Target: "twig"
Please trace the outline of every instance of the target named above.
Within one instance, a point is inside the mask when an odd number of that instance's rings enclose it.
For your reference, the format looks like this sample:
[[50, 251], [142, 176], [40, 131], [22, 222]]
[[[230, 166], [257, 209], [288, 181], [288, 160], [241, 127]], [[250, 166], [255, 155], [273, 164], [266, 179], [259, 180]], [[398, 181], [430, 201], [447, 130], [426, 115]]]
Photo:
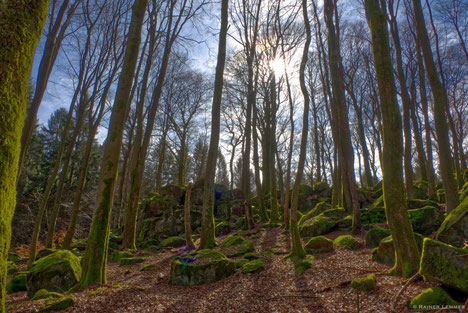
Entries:
[[416, 281], [422, 277], [419, 273], [417, 273], [411, 277], [399, 291], [395, 296], [392, 302], [391, 311], [393, 312], [397, 312], [395, 308], [396, 305], [401, 295], [408, 286], [415, 281]]

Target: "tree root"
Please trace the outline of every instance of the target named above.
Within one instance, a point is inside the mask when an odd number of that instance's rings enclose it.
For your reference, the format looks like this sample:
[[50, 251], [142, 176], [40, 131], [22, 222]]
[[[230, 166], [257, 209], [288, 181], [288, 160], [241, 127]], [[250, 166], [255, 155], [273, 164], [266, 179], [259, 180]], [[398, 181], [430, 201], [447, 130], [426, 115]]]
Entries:
[[398, 292], [393, 299], [391, 307], [391, 312], [397, 312], [395, 308], [398, 301], [403, 292], [406, 290], [409, 285], [423, 277], [418, 273], [417, 273], [414, 275], [409, 279], [407, 281], [404, 285]]

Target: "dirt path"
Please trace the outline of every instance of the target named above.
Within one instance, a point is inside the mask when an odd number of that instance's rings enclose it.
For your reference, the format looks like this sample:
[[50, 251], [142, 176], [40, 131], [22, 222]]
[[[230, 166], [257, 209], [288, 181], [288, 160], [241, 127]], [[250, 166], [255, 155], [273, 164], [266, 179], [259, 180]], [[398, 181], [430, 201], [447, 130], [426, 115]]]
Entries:
[[[255, 242], [257, 252], [264, 252], [271, 248], [275, 249], [275, 254], [262, 256], [266, 269], [259, 273], [247, 276], [238, 272], [223, 280], [210, 284], [195, 286], [171, 286], [167, 284], [171, 258], [178, 253], [178, 249], [161, 253], [145, 252], [146, 263], [120, 267], [116, 262], [110, 262], [108, 268], [108, 284], [89, 288], [82, 292], [71, 294], [77, 304], [64, 312], [204, 312], [208, 313], [221, 312], [356, 312], [356, 294], [349, 284], [340, 284], [374, 272], [377, 276], [377, 290], [360, 296], [361, 312], [390, 312], [392, 298], [404, 283], [404, 279], [384, 275], [390, 267], [370, 261], [371, 250], [365, 247], [354, 252], [336, 247], [334, 251], [316, 257], [311, 268], [301, 275], [295, 273], [293, 263], [281, 260], [287, 253], [289, 244], [282, 229], [276, 228], [244, 236]], [[8, 295], [6, 305], [10, 312], [33, 312], [41, 308], [42, 302], [29, 300], [24, 292]], [[407, 304], [412, 297], [435, 284], [429, 282], [419, 281], [409, 287], [399, 301], [398, 312], [407, 312]], [[154, 268], [147, 271], [139, 271], [146, 264], [153, 264]], [[332, 239], [343, 233], [336, 231], [326, 236]], [[359, 240], [364, 241], [362, 235]]]

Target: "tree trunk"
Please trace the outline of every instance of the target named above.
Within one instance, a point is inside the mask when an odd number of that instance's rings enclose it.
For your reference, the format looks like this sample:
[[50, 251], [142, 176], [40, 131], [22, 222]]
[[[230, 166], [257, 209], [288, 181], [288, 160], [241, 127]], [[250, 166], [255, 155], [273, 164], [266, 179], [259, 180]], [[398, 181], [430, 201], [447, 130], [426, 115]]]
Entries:
[[55, 21], [50, 21], [50, 25], [41, 60], [39, 65], [35, 91], [30, 107], [27, 113], [22, 132], [21, 141], [21, 149], [17, 177], [19, 177], [23, 166], [24, 160], [37, 120], [37, 114], [45, 92], [46, 90], [49, 78], [52, 71], [63, 40], [71, 19], [78, 5], [79, 1], [76, 1], [68, 12], [65, 22], [62, 23], [64, 17], [70, 2], [70, 0], [64, 0], [58, 12]]
[[379, 89], [380, 107], [382, 116], [383, 136], [383, 192], [387, 218], [393, 240], [396, 258], [394, 268], [389, 272], [406, 277], [412, 276], [418, 267], [419, 255], [414, 235], [407, 210], [403, 177], [402, 159], [403, 149], [401, 118], [396, 97], [396, 89], [393, 75], [392, 58], [391, 60], [385, 9], [379, 6], [379, 0], [365, 0], [366, 15], [372, 36], [373, 53]]
[[47, 234], [45, 248], [52, 248], [53, 241], [53, 237], [55, 232], [56, 221], [62, 204], [62, 197], [64, 186], [65, 180], [67, 175], [70, 162], [79, 133], [81, 132], [85, 116], [85, 112], [88, 105], [88, 100], [85, 95], [80, 101], [78, 109], [77, 118], [76, 124], [72, 135], [70, 143], [68, 145], [67, 149], [63, 163], [63, 167], [58, 182], [54, 200], [53, 209], [49, 221], [49, 228]]
[[302, 127], [301, 141], [297, 171], [293, 189], [293, 200], [291, 210], [290, 232], [291, 234], [291, 251], [289, 255], [290, 259], [300, 259], [305, 257], [305, 251], [302, 245], [297, 223], [298, 219], [297, 213], [299, 198], [299, 186], [302, 180], [305, 164], [307, 143], [310, 99], [309, 96], [305, 81], [305, 67], [306, 67], [311, 39], [311, 31], [307, 11], [307, 0], [302, 0], [302, 9], [303, 17], [306, 33], [306, 43], [305, 41], [299, 72], [300, 85], [302, 94], [304, 99], [303, 124]]
[[190, 203], [190, 199], [192, 186], [193, 185], [189, 184], [186, 189], [184, 207], [184, 220], [185, 234], [186, 244], [187, 248], [194, 248], [195, 246], [192, 237], [191, 223], [190, 212], [191, 205]]
[[214, 223], [214, 179], [215, 175], [220, 133], [220, 120], [221, 104], [223, 89], [224, 71], [226, 55], [226, 44], [228, 25], [228, 0], [222, 0], [221, 5], [221, 25], [220, 30], [217, 63], [215, 76], [214, 91], [212, 109], [212, 117], [210, 142], [207, 160], [205, 170], [205, 178], [203, 192], [202, 221], [200, 244], [200, 249], [212, 248], [216, 245]]
[[337, 10], [331, 0], [324, 0], [324, 9], [325, 19], [328, 30], [328, 54], [332, 87], [332, 117], [335, 122], [331, 125], [337, 128], [338, 142], [337, 141], [338, 151], [338, 160], [342, 168], [342, 180], [344, 189], [344, 193], [347, 198], [347, 205], [352, 213], [352, 231], [354, 234], [359, 233], [361, 228], [360, 217], [360, 210], [357, 193], [354, 169], [354, 153], [351, 141], [347, 109], [345, 101], [343, 69], [341, 59], [339, 43], [339, 33], [335, 32], [337, 20], [333, 21], [334, 16]]
[[97, 207], [93, 217], [87, 245], [83, 262], [82, 274], [79, 285], [83, 288], [95, 283], [106, 283], [106, 272], [108, 244], [110, 229], [110, 215], [113, 203], [119, 161], [122, 143], [123, 131], [126, 119], [128, 114], [130, 102], [130, 94], [135, 72], [141, 38], [141, 31], [144, 19], [147, 0], [136, 0], [132, 10], [132, 17], [127, 37], [127, 43], [123, 66], [119, 80], [107, 136], [104, 146], [103, 158], [97, 193], [96, 203]]
[[420, 46], [422, 51], [425, 67], [433, 95], [434, 101], [434, 105], [433, 110], [435, 125], [439, 148], [439, 166], [445, 193], [446, 206], [447, 212], [451, 212], [458, 204], [458, 198], [456, 182], [453, 173], [453, 159], [450, 150], [450, 146], [446, 113], [448, 106], [448, 102], [446, 90], [440, 81], [433, 58], [431, 47], [425, 24], [423, 12], [421, 6], [420, 0], [413, 0], [413, 5], [416, 24], [417, 36], [420, 41]]
[[0, 151], [0, 266], [0, 312], [6, 312], [5, 307], [7, 268], [7, 259], [10, 245], [11, 229], [11, 223], [16, 203], [16, 181], [21, 147], [20, 142], [27, 106], [27, 96], [29, 88], [29, 79], [33, 63], [34, 54], [46, 20], [48, 7], [48, 1], [44, 0], [28, 1], [3, 1], [0, 5], [0, 19], [2, 23], [0, 30]]

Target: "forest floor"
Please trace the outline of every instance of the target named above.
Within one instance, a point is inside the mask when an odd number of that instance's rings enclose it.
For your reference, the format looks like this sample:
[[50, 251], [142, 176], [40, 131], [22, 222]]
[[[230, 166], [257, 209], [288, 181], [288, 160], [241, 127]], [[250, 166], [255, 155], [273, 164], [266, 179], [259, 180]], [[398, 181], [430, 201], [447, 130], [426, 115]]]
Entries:
[[[350, 280], [373, 273], [377, 275], [377, 289], [366, 294], [360, 293], [360, 312], [391, 312], [392, 299], [404, 284], [406, 280], [399, 277], [388, 276], [386, 273], [391, 267], [371, 261], [371, 249], [365, 247], [353, 251], [335, 247], [334, 251], [316, 256], [311, 268], [299, 275], [295, 273], [294, 262], [282, 260], [289, 250], [289, 243], [287, 235], [280, 227], [259, 232], [251, 231], [244, 237], [255, 242], [256, 252], [262, 252], [272, 248], [276, 248], [275, 255], [261, 255], [265, 265], [265, 271], [250, 275], [244, 275], [239, 270], [229, 277], [217, 282], [199, 286], [175, 286], [167, 285], [171, 259], [178, 253], [179, 249], [168, 250], [164, 252], [148, 251], [141, 252], [146, 259], [145, 263], [125, 266], [121, 266], [116, 262], [109, 262], [107, 276], [108, 284], [94, 286], [70, 295], [77, 304], [63, 312], [208, 312], [357, 312], [355, 290], [350, 287]], [[25, 291], [7, 295], [6, 304], [9, 312], [34, 312], [42, 306], [44, 300], [33, 301], [28, 298]], [[427, 288], [438, 284], [419, 280], [410, 285], [401, 296], [395, 312], [409, 312], [407, 305], [412, 298]], [[344, 232], [335, 231], [325, 236], [332, 240]], [[146, 264], [153, 264], [154, 268], [147, 271], [139, 271]], [[364, 242], [364, 235], [357, 236], [359, 241]], [[126, 270], [132, 271], [125, 275]]]

